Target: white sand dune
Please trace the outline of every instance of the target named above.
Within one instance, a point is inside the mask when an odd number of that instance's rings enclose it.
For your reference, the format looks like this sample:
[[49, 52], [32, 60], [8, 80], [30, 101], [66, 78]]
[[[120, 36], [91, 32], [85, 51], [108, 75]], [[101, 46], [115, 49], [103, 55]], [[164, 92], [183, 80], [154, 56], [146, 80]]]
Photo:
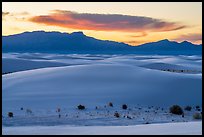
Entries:
[[57, 105], [64, 106], [72, 106], [78, 103], [83, 103], [88, 105], [97, 104], [103, 104], [110, 101], [117, 103], [139, 104], [156, 105], [166, 106], [174, 104], [187, 105], [194, 105], [201, 104], [202, 100], [202, 74], [180, 74], [155, 70], [150, 70], [135, 66], [123, 64], [102, 64], [95, 64], [72, 66], [59, 67], [45, 68], [26, 71], [3, 75], [2, 80], [3, 110], [7, 108], [25, 105], [31, 105], [37, 107], [53, 107]]
[[144, 125], [126, 126], [65, 126], [43, 126], [13, 127], [3, 127], [2, 132], [3, 135], [202, 135], [202, 122], [182, 122], [180, 123], [175, 123], [155, 124]]
[[[3, 54], [2, 58], [4, 71], [18, 71], [13, 73], [2, 75], [2, 115], [6, 117], [3, 120], [4, 126], [3, 130], [4, 134], [19, 134], [23, 132], [26, 134], [102, 134], [187, 134], [200, 134], [201, 130], [199, 124], [189, 123], [184, 123], [183, 127], [180, 127], [181, 130], [174, 130], [179, 127], [173, 124], [166, 126], [162, 124], [158, 127], [160, 130], [151, 130], [154, 129], [151, 125], [146, 125], [145, 129], [137, 126], [119, 127], [97, 127], [100, 125], [114, 125], [122, 126], [128, 124], [132, 125], [139, 124], [146, 122], [159, 123], [166, 122], [193, 121], [192, 115], [196, 110], [186, 113], [184, 119], [180, 116], [173, 116], [168, 113], [169, 106], [177, 104], [183, 107], [187, 105], [193, 106], [198, 105], [202, 106], [202, 71], [195, 74], [183, 73], [176, 73], [165, 71], [159, 69], [182, 69], [186, 68], [192, 70], [202, 70], [202, 57], [174, 56], [116, 55], [82, 55], [72, 54], [68, 55], [46, 54]], [[115, 111], [119, 111], [124, 116], [127, 112], [121, 110], [121, 105], [125, 103], [132, 109], [131, 116], [138, 116], [131, 120], [125, 118], [117, 119], [113, 116]], [[66, 125], [62, 130], [59, 129], [63, 126], [55, 127], [34, 127], [40, 130], [30, 131], [33, 127], [14, 127], [25, 125], [33, 126], [40, 125], [60, 125], [60, 123], [65, 124], [86, 125], [92, 125], [96, 127], [84, 127], [74, 128]], [[144, 106], [157, 106], [164, 107], [164, 110], [159, 109], [157, 115], [154, 111], [157, 109], [155, 108], [149, 113], [144, 112], [149, 109], [140, 110], [134, 107], [138, 105]], [[96, 114], [95, 106], [103, 106], [108, 102], [114, 102], [114, 108], [109, 110], [104, 108], [98, 111], [103, 114]], [[80, 104], [86, 105], [87, 110], [80, 113], [80, 117], [76, 120], [77, 111], [76, 106]], [[55, 110], [57, 107], [66, 108], [66, 112], [63, 108], [63, 115], [60, 122]], [[35, 116], [28, 116], [25, 112], [20, 110], [21, 107], [33, 109]], [[6, 114], [11, 111], [14, 112], [14, 119], [9, 119]], [[69, 118], [63, 116], [67, 113], [69, 114]], [[175, 126], [175, 129], [169, 129], [170, 126]], [[91, 128], [99, 132], [92, 132]], [[191, 125], [195, 128], [190, 129]], [[58, 129], [53, 132], [54, 128]], [[107, 111], [111, 112], [107, 115]]]
[[3, 58], [2, 61], [2, 73], [10, 72], [14, 72], [28, 70], [43, 68], [49, 67], [66, 66], [67, 66], [67, 64], [58, 62], [42, 60], [34, 61], [36, 60], [28, 60], [16, 58]]

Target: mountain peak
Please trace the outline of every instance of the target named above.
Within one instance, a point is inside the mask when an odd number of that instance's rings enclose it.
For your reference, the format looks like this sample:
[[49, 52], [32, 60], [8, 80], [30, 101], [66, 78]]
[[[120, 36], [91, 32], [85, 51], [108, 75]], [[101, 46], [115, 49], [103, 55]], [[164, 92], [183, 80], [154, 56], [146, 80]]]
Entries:
[[181, 42], [181, 44], [192, 44], [192, 43], [188, 41], [185, 41]]
[[73, 32], [69, 35], [74, 35], [85, 36], [83, 32], [81, 31], [77, 31], [79, 32]]
[[160, 40], [159, 42], [171, 42], [167, 39], [162, 39], [164, 40]]

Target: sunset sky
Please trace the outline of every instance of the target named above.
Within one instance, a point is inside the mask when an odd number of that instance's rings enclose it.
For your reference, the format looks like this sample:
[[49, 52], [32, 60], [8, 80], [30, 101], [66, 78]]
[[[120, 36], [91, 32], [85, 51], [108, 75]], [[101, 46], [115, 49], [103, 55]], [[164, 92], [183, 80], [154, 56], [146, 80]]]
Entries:
[[131, 45], [137, 45], [148, 42], [158, 41], [164, 39], [174, 40], [180, 42], [186, 40], [198, 44], [202, 43], [202, 2], [162, 2], [122, 2], [57, 2], [17, 2], [19, 3], [11, 2], [2, 2], [2, 35], [8, 35], [15, 34], [27, 31], [37, 31], [37, 30], [66, 32], [69, 33], [79, 31], [83, 31], [85, 35], [104, 40], [110, 40], [127, 43]]

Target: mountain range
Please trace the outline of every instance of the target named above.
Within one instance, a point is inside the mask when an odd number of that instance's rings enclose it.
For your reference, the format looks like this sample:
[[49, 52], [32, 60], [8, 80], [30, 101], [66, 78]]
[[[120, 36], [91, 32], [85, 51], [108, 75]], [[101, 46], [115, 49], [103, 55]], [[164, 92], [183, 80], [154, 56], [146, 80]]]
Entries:
[[26, 32], [18, 34], [6, 36], [2, 36], [2, 53], [13, 52], [28, 52], [47, 53], [85, 53], [108, 54], [191, 54], [189, 55], [196, 54], [202, 54], [202, 44], [199, 45], [193, 44], [187, 41], [184, 41], [180, 43], [166, 39], [155, 42], [147, 43], [136, 46], [132, 46], [121, 42], [116, 42], [112, 41], [95, 39], [95, 38], [84, 35], [83, 32], [74, 32], [70, 34], [66, 33], [56, 32], [35, 31], [31, 32]]

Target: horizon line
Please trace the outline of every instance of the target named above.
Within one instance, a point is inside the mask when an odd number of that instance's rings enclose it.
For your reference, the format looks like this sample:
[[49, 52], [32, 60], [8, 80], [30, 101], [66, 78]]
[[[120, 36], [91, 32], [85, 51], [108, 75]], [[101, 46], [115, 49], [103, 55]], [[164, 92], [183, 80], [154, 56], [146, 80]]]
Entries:
[[[75, 31], [70, 33], [66, 32], [54, 31], [37, 30], [33, 30], [35, 31], [26, 31], [19, 33], [12, 34], [6, 35], [2, 35], [2, 37], [5, 37], [10, 36], [17, 35], [25, 33], [41, 32], [51, 33], [52, 32], [64, 34], [68, 34], [69, 35], [73, 33], [78, 33], [76, 32], [80, 33], [79, 32], [86, 36], [86, 37], [90, 37], [98, 40], [102, 40], [103, 39], [94, 38], [96, 37], [86, 35], [83, 31]], [[182, 40], [184, 41], [179, 42], [175, 40], [170, 40], [166, 38], [162, 39], [155, 41], [148, 42], [137, 45], [132, 45], [125, 42], [121, 42], [112, 40], [103, 40], [106, 41], [110, 41], [114, 42], [123, 43], [130, 46], [139, 46], [145, 44], [157, 42], [166, 40], [170, 42], [174, 42], [179, 43], [187, 42], [195, 45], [202, 45], [202, 43], [198, 44], [194, 44], [194, 43], [187, 40]]]

